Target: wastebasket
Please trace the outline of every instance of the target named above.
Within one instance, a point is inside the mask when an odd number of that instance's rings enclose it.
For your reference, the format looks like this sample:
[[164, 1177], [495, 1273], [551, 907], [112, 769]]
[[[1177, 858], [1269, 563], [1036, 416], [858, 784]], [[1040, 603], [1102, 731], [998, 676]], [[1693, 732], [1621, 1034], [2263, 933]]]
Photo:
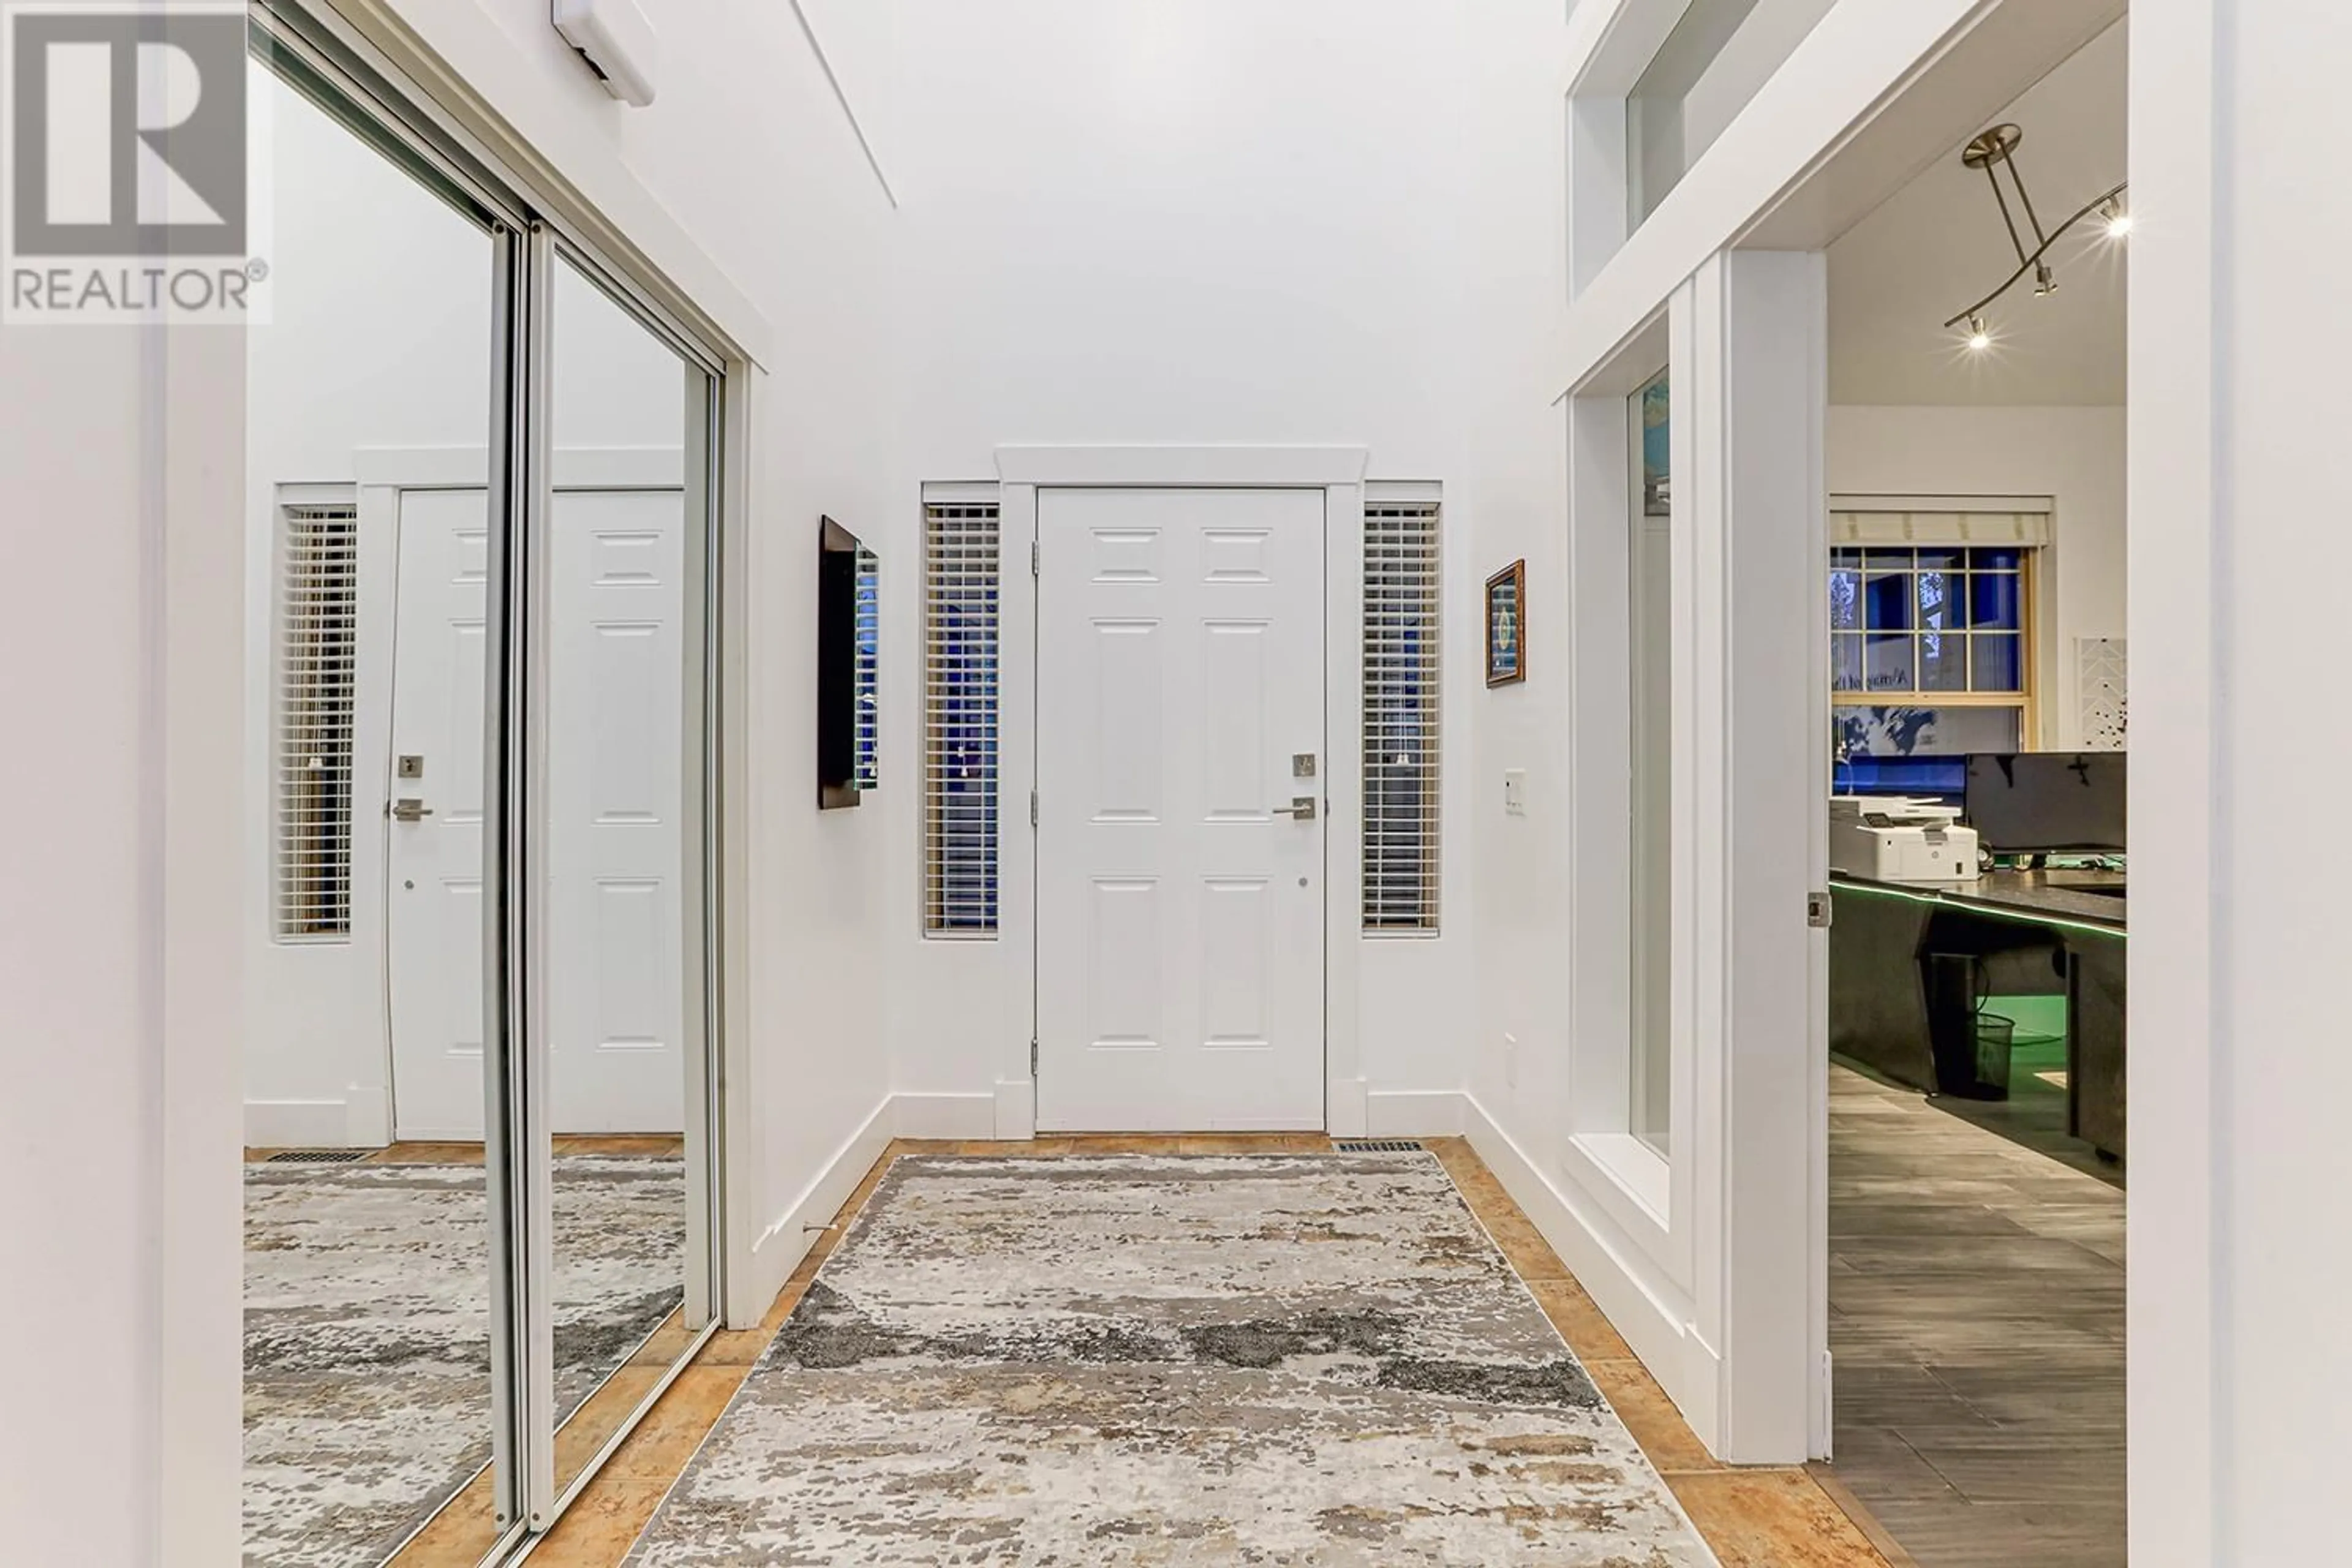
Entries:
[[1922, 958], [1929, 1037], [1937, 1093], [1967, 1100], [2006, 1100], [2014, 1022], [1998, 1016], [1979, 1013], [1979, 962], [1975, 954], [1932, 952]]
[[2009, 1097], [2015, 1023], [2011, 1018], [1980, 1011], [1975, 1015], [1975, 1076], [1979, 1091], [1975, 1098], [2003, 1100]]

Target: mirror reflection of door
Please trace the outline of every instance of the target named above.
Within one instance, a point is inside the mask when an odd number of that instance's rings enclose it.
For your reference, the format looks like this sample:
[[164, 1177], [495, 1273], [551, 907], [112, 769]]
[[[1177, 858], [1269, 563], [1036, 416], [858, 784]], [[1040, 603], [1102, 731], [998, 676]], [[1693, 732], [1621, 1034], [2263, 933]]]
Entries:
[[488, 545], [486, 490], [419, 489], [394, 491], [399, 533], [399, 584], [394, 638], [391, 807], [383, 819], [387, 903], [385, 922], [394, 1135], [404, 1140], [480, 1142], [483, 1136], [484, 931], [482, 889]]
[[[559, 454], [549, 616], [555, 649], [548, 729], [550, 959], [588, 980], [551, 989], [554, 1126], [567, 1133], [679, 1133], [683, 1128], [682, 956], [678, 940], [680, 772], [682, 502], [676, 447], [628, 454], [642, 488], [562, 489], [567, 476], [612, 484], [614, 455]], [[394, 661], [392, 811], [384, 820], [394, 1127], [401, 1139], [478, 1142], [482, 1137], [480, 900], [485, 492], [478, 489], [398, 490], [401, 571]], [[419, 776], [397, 776], [405, 757]]]

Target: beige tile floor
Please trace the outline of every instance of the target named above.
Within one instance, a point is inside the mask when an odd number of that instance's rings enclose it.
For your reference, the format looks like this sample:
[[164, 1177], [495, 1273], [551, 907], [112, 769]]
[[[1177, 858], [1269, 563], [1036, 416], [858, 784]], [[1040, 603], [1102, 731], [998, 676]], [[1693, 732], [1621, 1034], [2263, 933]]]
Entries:
[[[1664, 1394], [1464, 1139], [1425, 1140], [1691, 1516], [1726, 1568], [1890, 1568], [1890, 1560], [1871, 1543], [1874, 1528], [1805, 1468], [1728, 1468], [1710, 1458]], [[893, 1157], [912, 1152], [985, 1155], [1125, 1152], [1324, 1152], [1331, 1143], [1320, 1134], [1266, 1137], [1046, 1139], [1017, 1143], [898, 1141], [885, 1153], [793, 1274], [758, 1329], [717, 1335], [531, 1556], [532, 1568], [607, 1568], [619, 1563], [754, 1363], [795, 1305], [845, 1226], [866, 1203]]]

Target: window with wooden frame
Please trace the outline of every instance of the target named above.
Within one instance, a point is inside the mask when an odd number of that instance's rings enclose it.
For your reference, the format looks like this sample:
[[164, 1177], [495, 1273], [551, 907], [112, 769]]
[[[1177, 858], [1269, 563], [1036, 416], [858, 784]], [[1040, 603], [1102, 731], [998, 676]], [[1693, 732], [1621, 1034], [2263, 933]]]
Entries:
[[1373, 500], [1365, 505], [1363, 540], [1362, 757], [1362, 924], [1368, 934], [1435, 933], [1439, 924], [1440, 862], [1441, 581], [1440, 512], [1436, 501], [1390, 504]]
[[2034, 734], [2034, 577], [2050, 532], [2046, 511], [1843, 511], [1833, 513], [1828, 591], [1834, 754], [1839, 758], [1939, 755], [2029, 749]]
[[999, 506], [992, 500], [926, 503], [924, 553], [924, 656], [925, 659], [923, 913], [925, 933], [933, 936], [992, 937], [997, 933], [999, 901]]

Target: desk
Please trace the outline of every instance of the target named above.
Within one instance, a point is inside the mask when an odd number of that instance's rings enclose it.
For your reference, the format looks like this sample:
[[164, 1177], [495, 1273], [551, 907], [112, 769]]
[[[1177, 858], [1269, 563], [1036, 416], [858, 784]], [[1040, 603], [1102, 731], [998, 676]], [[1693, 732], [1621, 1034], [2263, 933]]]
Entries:
[[1923, 960], [1930, 953], [1969, 953], [1985, 965], [1999, 994], [2067, 995], [2068, 1131], [2117, 1158], [2126, 1152], [2125, 940], [2126, 932], [2123, 874], [2094, 871], [1998, 871], [1958, 890], [1885, 883], [1837, 873], [1831, 878], [1833, 907], [1830, 965], [1830, 1048], [1895, 1081], [1932, 1092], [1937, 1089]]

